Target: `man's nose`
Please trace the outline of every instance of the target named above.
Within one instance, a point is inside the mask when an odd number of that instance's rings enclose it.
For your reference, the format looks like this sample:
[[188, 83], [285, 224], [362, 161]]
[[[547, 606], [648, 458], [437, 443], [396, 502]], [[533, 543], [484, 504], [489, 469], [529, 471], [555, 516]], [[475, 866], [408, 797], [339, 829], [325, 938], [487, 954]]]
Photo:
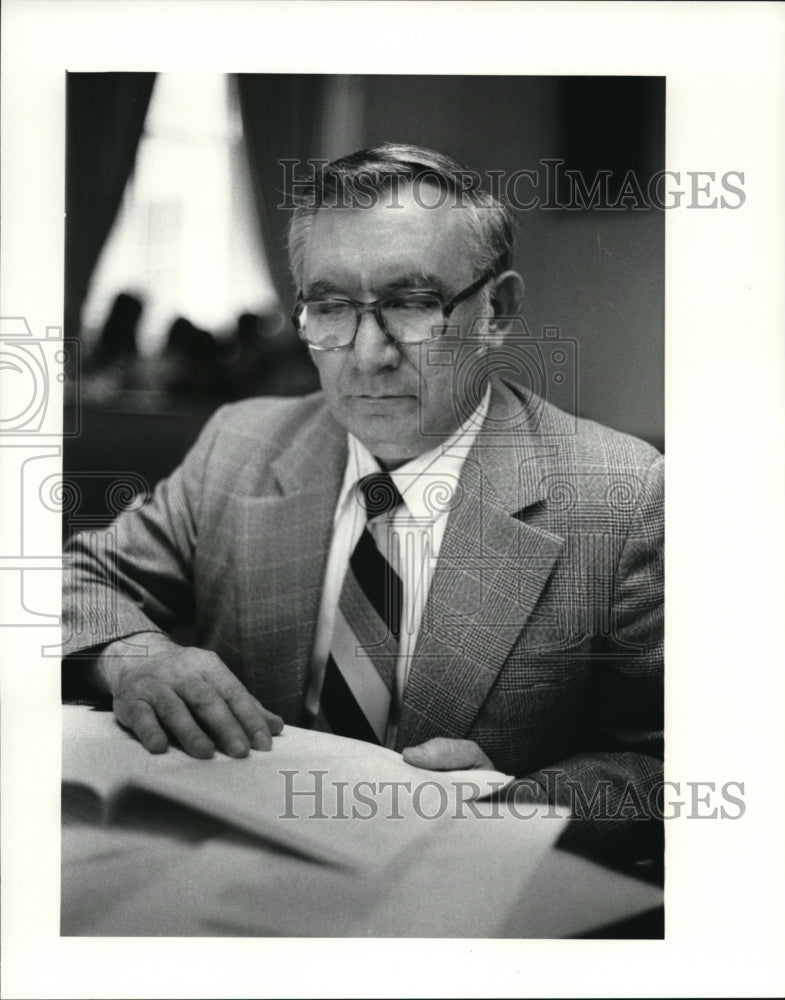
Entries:
[[353, 346], [355, 364], [359, 371], [368, 373], [389, 367], [397, 367], [400, 361], [400, 351], [397, 345], [385, 332], [379, 324], [373, 312], [369, 311], [361, 315]]

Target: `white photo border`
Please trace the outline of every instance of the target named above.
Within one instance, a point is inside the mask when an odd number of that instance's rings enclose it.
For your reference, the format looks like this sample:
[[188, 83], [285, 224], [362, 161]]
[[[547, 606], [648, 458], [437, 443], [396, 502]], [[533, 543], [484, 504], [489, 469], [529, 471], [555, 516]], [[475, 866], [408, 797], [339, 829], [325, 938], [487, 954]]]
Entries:
[[[667, 168], [682, 171], [743, 171], [746, 199], [739, 211], [669, 211], [666, 222], [666, 439], [668, 443], [667, 532], [667, 776], [675, 781], [744, 781], [746, 814], [735, 822], [670, 821], [667, 832], [666, 941], [385, 941], [230, 939], [80, 939], [59, 937], [59, 661], [39, 655], [52, 629], [2, 628], [3, 828], [3, 995], [7, 997], [494, 996], [646, 996], [779, 995], [783, 985], [783, 810], [779, 766], [785, 758], [782, 719], [785, 683], [781, 667], [785, 486], [784, 250], [785, 186], [785, 17], [781, 5], [740, 3], [397, 3], [168, 0], [102, 3], [74, 0], [5, 0], [2, 38], [2, 256], [0, 314], [25, 317], [35, 335], [62, 324], [65, 72], [110, 70], [272, 72], [664, 75], [667, 81]], [[19, 484], [5, 479], [1, 556], [13, 555], [21, 508]], [[50, 511], [25, 508], [24, 515], [45, 552], [59, 551], [59, 519]], [[58, 611], [58, 573], [42, 564], [32, 606]], [[12, 560], [0, 564], [0, 596], [18, 603], [21, 577]], [[18, 468], [18, 452], [0, 450], [3, 472]], [[35, 443], [57, 450], [56, 436]]]

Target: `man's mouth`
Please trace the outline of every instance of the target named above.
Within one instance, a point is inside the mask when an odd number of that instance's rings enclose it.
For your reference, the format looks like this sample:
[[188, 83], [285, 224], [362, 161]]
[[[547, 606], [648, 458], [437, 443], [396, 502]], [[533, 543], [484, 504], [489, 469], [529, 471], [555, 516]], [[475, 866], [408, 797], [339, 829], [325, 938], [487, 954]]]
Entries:
[[351, 398], [374, 401], [392, 400], [405, 399], [412, 399], [417, 398], [412, 394], [406, 394], [403, 393], [399, 394], [356, 394]]

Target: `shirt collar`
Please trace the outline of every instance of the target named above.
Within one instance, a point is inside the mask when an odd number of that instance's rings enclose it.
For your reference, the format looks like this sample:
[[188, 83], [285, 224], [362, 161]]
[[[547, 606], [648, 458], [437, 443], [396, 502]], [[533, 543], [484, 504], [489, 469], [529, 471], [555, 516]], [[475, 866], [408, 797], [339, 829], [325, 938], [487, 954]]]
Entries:
[[[402, 495], [411, 516], [432, 520], [445, 514], [451, 508], [450, 499], [457, 485], [463, 464], [481, 429], [488, 412], [490, 393], [489, 385], [481, 402], [450, 438], [392, 471], [390, 475]], [[367, 475], [381, 471], [379, 463], [356, 437], [348, 433], [348, 459], [336, 513], [341, 511], [359, 479]]]

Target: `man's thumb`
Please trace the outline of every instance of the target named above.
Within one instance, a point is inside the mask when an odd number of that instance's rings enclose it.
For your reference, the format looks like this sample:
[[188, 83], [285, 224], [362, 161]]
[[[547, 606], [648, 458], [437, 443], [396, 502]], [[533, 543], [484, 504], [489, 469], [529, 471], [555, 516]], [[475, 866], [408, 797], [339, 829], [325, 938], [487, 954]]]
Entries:
[[411, 765], [432, 770], [450, 770], [476, 767], [480, 761], [481, 751], [473, 741], [452, 739], [441, 737], [435, 737], [415, 747], [410, 747], [403, 750], [403, 760]]

